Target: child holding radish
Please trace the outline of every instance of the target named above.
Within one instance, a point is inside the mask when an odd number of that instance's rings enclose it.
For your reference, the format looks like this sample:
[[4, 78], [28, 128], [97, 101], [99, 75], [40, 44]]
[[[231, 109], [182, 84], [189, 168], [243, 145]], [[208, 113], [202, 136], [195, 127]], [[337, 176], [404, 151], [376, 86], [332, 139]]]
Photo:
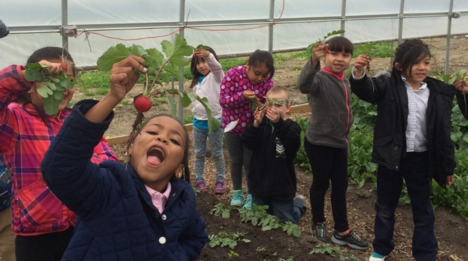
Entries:
[[[351, 102], [351, 93], [349, 81], [344, 77], [344, 71], [349, 67], [354, 49], [353, 45], [346, 37], [336, 36], [324, 43], [319, 43], [314, 46], [310, 59], [302, 69], [297, 83], [301, 92], [307, 94], [308, 101], [312, 112], [305, 135], [304, 146], [313, 174], [313, 180], [310, 190], [310, 195], [312, 215], [312, 225], [311, 230], [312, 236], [324, 242], [328, 242], [324, 205], [325, 195], [331, 181], [332, 188], [331, 201], [334, 223], [334, 230], [331, 239], [334, 243], [357, 249], [365, 249], [369, 246], [366, 241], [360, 238], [348, 224], [346, 195], [348, 184], [348, 156], [349, 130], [353, 122], [353, 117], [350, 106]], [[323, 56], [325, 67], [320, 68], [320, 60]]]
[[[46, 151], [58, 132], [70, 111], [67, 107], [73, 95], [73, 89], [67, 89], [62, 93], [63, 97], [58, 106], [58, 113], [54, 115], [49, 115], [44, 112], [44, 104], [38, 92], [40, 82], [28, 82], [25, 78], [25, 67], [18, 65], [12, 65], [0, 71], [0, 152], [4, 159], [5, 164], [12, 174], [12, 228], [16, 236], [16, 260], [20, 261], [33, 260], [59, 260], [63, 254], [72, 235], [76, 219], [76, 215], [69, 209], [52, 193], [43, 180], [40, 165]], [[27, 63], [39, 63], [47, 68], [51, 74], [58, 75], [64, 72], [69, 78], [74, 79], [75, 69], [71, 55], [64, 49], [57, 47], [45, 47], [34, 52], [29, 58]], [[99, 163], [105, 160], [118, 160], [115, 156], [105, 140], [101, 139], [90, 153], [94, 162]], [[25, 102], [21, 104], [13, 103], [17, 98]]]
[[[211, 150], [211, 158], [213, 159], [216, 172], [216, 180], [214, 190], [215, 194], [223, 194], [226, 192], [225, 177], [225, 163], [223, 149], [223, 130], [220, 128], [210, 133], [209, 132], [207, 112], [203, 104], [196, 100], [192, 103], [193, 124], [194, 154], [194, 167], [196, 183], [196, 189], [203, 192], [208, 192], [203, 175], [205, 162], [207, 137], [209, 139]], [[211, 109], [212, 116], [221, 120], [222, 110], [219, 100], [220, 96], [220, 85], [224, 75], [221, 65], [214, 50], [210, 47], [204, 45], [204, 49], [197, 49], [192, 57], [190, 68], [193, 76], [191, 86], [193, 93], [201, 98], [207, 98]]]
[[[352, 90], [360, 99], [377, 105], [378, 112], [374, 132], [374, 142], [372, 161], [378, 164], [377, 177], [377, 200], [375, 206], [376, 212], [373, 243], [374, 251], [369, 260], [373, 261], [384, 260], [392, 251], [395, 245], [393, 239], [395, 220], [395, 214], [404, 180], [411, 200], [414, 225], [412, 248], [413, 257], [418, 261], [436, 260], [438, 246], [434, 231], [435, 216], [430, 197], [432, 178], [444, 187], [454, 182], [454, 149], [451, 137], [451, 122], [452, 104], [456, 89], [436, 79], [429, 77], [431, 54], [427, 44], [418, 39], [408, 39], [396, 48], [392, 72], [368, 78], [365, 73], [365, 67], [371, 60], [364, 54], [356, 58], [351, 79]], [[455, 81], [455, 87], [460, 88], [462, 81]]]
[[90, 161], [93, 148], [100, 140], [113, 118], [113, 110], [132, 88], [138, 79], [134, 71], [146, 72], [143, 66], [144, 58], [131, 56], [113, 65], [110, 78], [110, 93], [100, 101], [83, 100], [76, 104], [47, 153], [41, 166], [45, 180], [53, 192], [79, 216], [74, 235], [64, 255], [64, 260], [154, 260], [175, 261], [196, 260], [208, 238], [205, 231], [206, 225], [196, 209], [195, 194], [189, 182], [188, 157], [189, 140], [187, 131], [182, 124], [170, 116], [160, 115], [147, 119], [138, 132], [132, 137], [129, 152], [129, 163], [124, 165], [113, 161], [107, 161], [97, 165]]
[[[256, 50], [249, 58], [247, 64], [233, 68], [227, 72], [221, 84], [220, 99], [220, 103], [223, 109], [222, 114], [222, 126], [225, 130], [225, 138], [230, 160], [230, 169], [233, 186], [233, 192], [232, 199], [230, 204], [234, 206], [242, 206], [243, 202], [242, 181], [242, 170], [243, 166], [248, 177], [249, 165], [252, 153], [251, 150], [244, 146], [241, 135], [247, 125], [253, 121], [253, 112], [251, 108], [251, 102], [259, 100], [263, 103], [265, 94], [273, 87], [272, 77], [275, 71], [273, 57], [268, 51]], [[247, 209], [251, 209], [252, 197], [248, 194], [244, 205]]]
[[252, 195], [252, 202], [257, 205], [265, 205], [269, 206], [268, 213], [277, 216], [281, 222], [285, 222], [289, 221], [296, 224], [299, 221], [306, 210], [304, 198], [301, 196], [295, 197], [297, 189], [296, 175], [294, 165], [294, 161], [296, 154], [300, 147], [301, 129], [297, 123], [287, 117], [290, 107], [288, 90], [284, 87], [280, 86], [276, 86], [269, 90], [266, 96], [267, 105], [262, 109], [257, 109], [254, 113], [254, 121], [247, 126], [242, 135], [242, 138], [246, 147], [253, 151], [250, 165], [249, 174], [247, 178], [249, 190]]

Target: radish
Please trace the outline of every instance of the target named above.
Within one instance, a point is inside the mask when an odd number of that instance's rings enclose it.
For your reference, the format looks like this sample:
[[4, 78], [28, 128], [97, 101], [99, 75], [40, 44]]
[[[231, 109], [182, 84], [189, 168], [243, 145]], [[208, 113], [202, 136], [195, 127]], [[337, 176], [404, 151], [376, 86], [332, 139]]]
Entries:
[[61, 67], [65, 72], [68, 71], [68, 68], [66, 64], [65, 63], [61, 63]]
[[150, 110], [152, 106], [151, 100], [146, 96], [142, 94], [140, 94], [134, 98], [134, 106], [137, 111], [141, 113], [146, 112]]

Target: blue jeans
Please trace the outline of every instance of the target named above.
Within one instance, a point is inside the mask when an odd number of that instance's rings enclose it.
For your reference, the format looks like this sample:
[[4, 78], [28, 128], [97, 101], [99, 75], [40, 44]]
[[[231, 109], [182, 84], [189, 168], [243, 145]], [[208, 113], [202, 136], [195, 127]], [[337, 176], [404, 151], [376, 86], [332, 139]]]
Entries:
[[267, 205], [269, 206], [267, 213], [268, 213], [277, 217], [280, 219], [280, 222], [285, 222], [290, 221], [295, 224], [299, 222], [306, 209], [305, 205], [294, 201], [293, 199], [289, 200], [266, 200], [252, 196], [252, 202], [255, 204], [260, 206]]
[[209, 139], [211, 150], [211, 158], [213, 159], [216, 171], [216, 181], [223, 182], [225, 181], [225, 163], [223, 151], [223, 131], [221, 128], [211, 133], [207, 130], [197, 128], [193, 126], [194, 152], [195, 156], [194, 165], [194, 169], [195, 173], [196, 181], [204, 180], [204, 169], [205, 165], [206, 149], [207, 139]]
[[407, 153], [405, 158], [401, 160], [399, 171], [390, 170], [383, 166], [379, 165], [377, 172], [377, 200], [375, 207], [377, 213], [374, 228], [375, 238], [373, 242], [374, 251], [382, 255], [388, 255], [394, 248], [393, 236], [395, 221], [395, 210], [397, 208], [404, 178], [411, 202], [414, 226], [412, 248], [413, 257], [418, 261], [434, 261], [438, 251], [438, 247], [434, 231], [435, 216], [430, 198], [431, 184], [431, 180], [429, 172], [429, 161], [428, 152], [416, 153]]

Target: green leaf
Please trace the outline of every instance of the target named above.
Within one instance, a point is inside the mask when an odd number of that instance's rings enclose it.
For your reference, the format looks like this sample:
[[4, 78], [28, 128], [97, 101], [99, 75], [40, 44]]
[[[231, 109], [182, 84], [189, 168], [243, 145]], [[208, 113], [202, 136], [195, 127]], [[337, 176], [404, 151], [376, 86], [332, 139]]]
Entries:
[[175, 79], [179, 79], [181, 76], [181, 72], [179, 68], [169, 64], [167, 64], [164, 68], [164, 70], [168, 72], [173, 75]]
[[192, 102], [196, 100], [196, 98], [192, 93], [188, 93], [188, 95], [185, 91], [183, 94], [184, 94], [180, 101], [183, 107], [185, 108], [189, 106]]
[[60, 102], [60, 100], [61, 102], [64, 96], [62, 92], [54, 92], [53, 97], [54, 99]]
[[102, 56], [98, 58], [97, 62], [97, 66], [99, 70], [104, 71], [110, 71], [112, 68], [113, 64], [123, 60], [131, 55], [130, 51], [122, 44], [117, 44], [116, 46], [112, 47], [109, 48]]
[[55, 91], [57, 89], [55, 83], [51, 82], [47, 82], [49, 83], [46, 83], [47, 87], [53, 91]]
[[177, 112], [176, 107], [176, 103], [172, 95], [170, 95], [166, 90], [166, 97], [171, 113], [172, 117], [176, 118], [177, 117], [176, 112]]
[[46, 84], [41, 84], [42, 87], [38, 88], [37, 87], [37, 91], [41, 97], [47, 98], [50, 95], [48, 94], [52, 94], [52, 91], [48, 88]]
[[193, 47], [188, 45], [187, 44], [186, 40], [183, 38], [178, 34], [176, 34], [175, 37], [174, 44], [166, 40], [162, 41], [161, 45], [162, 45], [163, 52], [165, 53], [167, 58], [170, 62], [171, 63], [176, 66], [181, 66], [181, 67], [189, 64], [190, 60], [184, 57], [187, 56], [191, 56], [193, 53]]
[[131, 55], [134, 55], [142, 57], [146, 55], [147, 53], [143, 47], [139, 45], [134, 45], [136, 44], [132, 45], [129, 49], [129, 53], [130, 51]]
[[56, 100], [52, 100], [46, 103], [45, 102], [44, 108], [45, 112], [49, 115], [54, 115], [58, 113], [58, 108], [60, 103], [61, 102]]

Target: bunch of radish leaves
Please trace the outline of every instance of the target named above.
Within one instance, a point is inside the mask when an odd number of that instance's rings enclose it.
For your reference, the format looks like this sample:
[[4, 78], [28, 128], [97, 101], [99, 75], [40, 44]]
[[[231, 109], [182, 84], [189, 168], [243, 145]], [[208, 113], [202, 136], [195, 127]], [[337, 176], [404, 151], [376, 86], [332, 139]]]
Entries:
[[[332, 36], [343, 34], [346, 31], [342, 30], [334, 30], [336, 31], [329, 32], [322, 38], [317, 40], [316, 42], [312, 43], [307, 47], [307, 51], [309, 56], [312, 55], [312, 52], [315, 47], [318, 43], [325, 43], [327, 39], [331, 37]], [[328, 50], [325, 50], [325, 52], [328, 52]]]
[[[179, 68], [188, 65], [190, 62], [189, 56], [193, 54], [194, 48], [187, 44], [186, 40], [178, 34], [175, 34], [174, 44], [167, 40], [161, 41], [162, 52], [155, 48], [145, 49], [138, 45], [133, 45], [128, 47], [122, 44], [111, 47], [98, 59], [97, 64], [99, 70], [104, 71], [110, 71], [114, 63], [116, 63], [132, 55], [140, 56], [146, 61], [142, 64], [149, 70], [145, 74], [146, 81], [141, 95], [148, 97], [162, 95], [166, 97], [173, 117], [176, 117], [176, 104], [173, 95], [179, 95], [180, 101], [183, 107], [188, 107], [193, 101], [197, 100], [205, 107], [208, 117], [208, 123], [210, 132], [218, 129], [221, 125], [218, 119], [214, 118], [212, 115], [211, 107], [206, 98], [201, 98], [190, 93], [173, 89], [161, 90], [159, 89], [153, 90], [158, 83], [161, 87], [163, 83], [168, 82], [173, 78], [177, 79], [183, 76]], [[134, 72], [141, 74], [138, 70]], [[142, 116], [137, 116], [137, 118], [142, 118]]]
[[63, 92], [67, 89], [73, 88], [74, 82], [70, 78], [66, 76], [65, 71], [61, 71], [60, 73], [56, 75], [51, 73], [47, 66], [44, 66], [39, 63], [28, 63], [25, 70], [24, 75], [25, 79], [30, 82], [38, 82], [40, 86], [37, 90], [42, 99], [41, 99], [44, 104], [44, 108], [45, 112], [49, 115], [54, 115], [58, 113], [58, 108], [64, 96]]
[[457, 79], [461, 79], [461, 80], [465, 81], [467, 77], [467, 71], [465, 70], [459, 70], [452, 74], [448, 74], [443, 76], [443, 82], [450, 85], [454, 85], [453, 84]]

